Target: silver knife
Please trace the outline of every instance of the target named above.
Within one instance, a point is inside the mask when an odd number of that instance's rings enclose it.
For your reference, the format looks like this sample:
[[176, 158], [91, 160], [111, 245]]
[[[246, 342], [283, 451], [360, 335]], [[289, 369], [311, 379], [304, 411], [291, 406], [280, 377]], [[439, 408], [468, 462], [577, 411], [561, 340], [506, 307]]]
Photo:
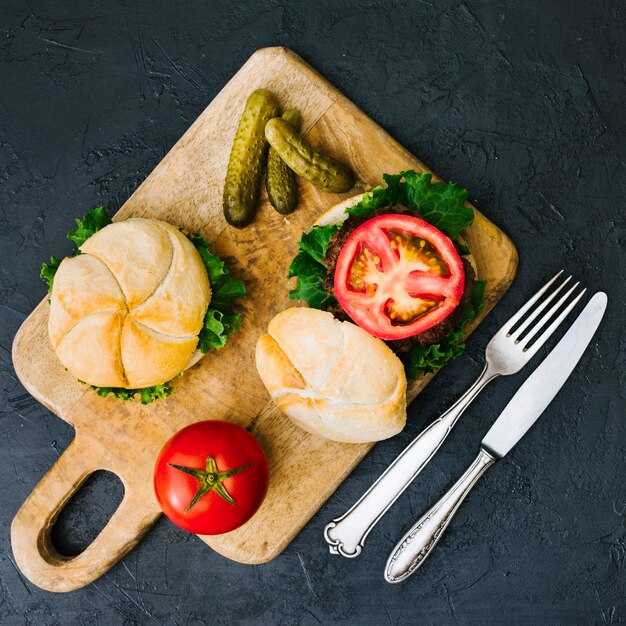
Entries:
[[421, 566], [436, 545], [461, 504], [479, 478], [498, 460], [505, 456], [526, 433], [548, 406], [574, 369], [592, 338], [604, 314], [607, 304], [607, 294], [598, 291], [590, 300], [581, 313], [557, 345], [536, 369], [515, 394], [481, 442], [479, 455], [465, 473], [442, 498], [421, 517], [404, 536], [392, 551], [385, 569], [385, 579], [391, 583], [397, 583], [406, 579]]

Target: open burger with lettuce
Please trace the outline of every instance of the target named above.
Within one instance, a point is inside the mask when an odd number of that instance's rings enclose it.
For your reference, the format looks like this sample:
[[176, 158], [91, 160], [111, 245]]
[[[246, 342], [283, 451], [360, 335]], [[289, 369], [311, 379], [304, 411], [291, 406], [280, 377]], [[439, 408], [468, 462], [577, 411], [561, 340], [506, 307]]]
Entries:
[[292, 300], [305, 300], [311, 307], [328, 311], [341, 320], [350, 320], [388, 345], [403, 361], [408, 378], [435, 371], [464, 351], [464, 326], [476, 317], [482, 308], [485, 281], [477, 280], [476, 269], [472, 255], [461, 236], [461, 231], [472, 224], [475, 212], [466, 202], [468, 192], [452, 183], [433, 182], [431, 174], [408, 171], [395, 175], [383, 175], [385, 185], [331, 208], [301, 239], [299, 252], [290, 265], [289, 276], [297, 278], [296, 287], [289, 293]]

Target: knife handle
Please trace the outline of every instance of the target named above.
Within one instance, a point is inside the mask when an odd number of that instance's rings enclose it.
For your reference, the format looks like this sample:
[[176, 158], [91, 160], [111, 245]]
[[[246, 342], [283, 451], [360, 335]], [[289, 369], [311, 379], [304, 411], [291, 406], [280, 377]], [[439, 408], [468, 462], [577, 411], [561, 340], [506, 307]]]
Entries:
[[324, 536], [331, 553], [350, 558], [356, 557], [361, 553], [366, 537], [378, 521], [417, 476], [438, 450], [461, 415], [486, 384], [498, 375], [486, 364], [481, 375], [455, 404], [417, 436], [392, 463], [360, 499], [342, 516], [333, 520], [325, 527]]
[[391, 583], [397, 583], [406, 579], [420, 567], [437, 544], [459, 507], [483, 473], [495, 463], [495, 458], [481, 448], [478, 456], [472, 464], [463, 475], [439, 501], [428, 510], [409, 530], [394, 548], [387, 562], [385, 570], [385, 579]]

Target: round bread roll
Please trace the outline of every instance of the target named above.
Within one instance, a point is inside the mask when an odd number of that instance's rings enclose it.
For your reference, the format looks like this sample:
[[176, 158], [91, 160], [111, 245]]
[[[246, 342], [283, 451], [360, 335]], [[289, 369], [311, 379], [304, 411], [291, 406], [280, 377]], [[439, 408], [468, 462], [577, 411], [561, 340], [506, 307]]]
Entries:
[[276, 315], [269, 324], [267, 334], [260, 335], [256, 348], [256, 365], [262, 380], [278, 407], [305, 430], [331, 440], [350, 443], [371, 442], [389, 438], [402, 430], [406, 421], [406, 379], [403, 364], [386, 344], [352, 323], [338, 321], [330, 313], [308, 308], [290, 308]]
[[192, 358], [210, 299], [211, 293], [207, 271], [194, 245], [178, 229], [163, 221], [137, 218], [108, 225], [85, 241], [80, 248], [82, 254], [63, 260], [55, 276], [51, 296], [48, 330], [52, 345], [64, 366], [81, 381], [100, 387], [140, 388], [161, 384], [170, 380], [184, 369]]

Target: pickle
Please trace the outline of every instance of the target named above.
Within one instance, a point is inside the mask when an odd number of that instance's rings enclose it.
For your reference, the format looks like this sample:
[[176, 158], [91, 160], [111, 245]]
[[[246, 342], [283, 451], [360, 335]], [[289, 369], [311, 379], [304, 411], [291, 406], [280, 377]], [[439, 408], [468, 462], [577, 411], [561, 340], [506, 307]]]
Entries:
[[[274, 149], [270, 147], [268, 155], [266, 179], [266, 188], [270, 202], [277, 212], [284, 215], [289, 214], [294, 211], [297, 205], [297, 186], [294, 172], [288, 166], [280, 157]], [[293, 127], [295, 131], [299, 131], [301, 120], [299, 112], [295, 109], [288, 109], [283, 112], [282, 118], [286, 121]]]
[[257, 210], [263, 172], [269, 146], [264, 135], [264, 128], [268, 120], [278, 115], [279, 109], [277, 99], [269, 90], [259, 89], [252, 93], [249, 97], [237, 128], [228, 164], [223, 195], [223, 208], [225, 217], [229, 224], [242, 229], [253, 220]]
[[348, 191], [354, 184], [354, 174], [351, 169], [342, 163], [328, 156], [317, 153], [307, 141], [298, 134], [288, 122], [280, 118], [273, 118], [265, 125], [265, 137], [273, 149], [277, 152], [280, 157], [295, 173], [309, 181], [317, 187], [325, 191], [340, 193]]

